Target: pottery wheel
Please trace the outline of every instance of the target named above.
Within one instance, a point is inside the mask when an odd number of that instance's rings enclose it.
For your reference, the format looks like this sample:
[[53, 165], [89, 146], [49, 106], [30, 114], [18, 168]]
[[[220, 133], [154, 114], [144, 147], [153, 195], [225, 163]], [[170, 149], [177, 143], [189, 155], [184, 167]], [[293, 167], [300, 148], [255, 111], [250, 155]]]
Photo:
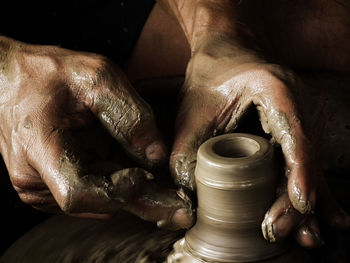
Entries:
[[[98, 262], [103, 263], [107, 262], [120, 263], [161, 263], [165, 261], [168, 255], [172, 250], [175, 242], [184, 236], [185, 231], [174, 231], [160, 230], [153, 224], [141, 220], [129, 214], [122, 214], [111, 220], [107, 221], [75, 218], [66, 216], [54, 216], [32, 229], [13, 244], [0, 259], [1, 263], [15, 262], [28, 263], [48, 262], [53, 263], [75, 263]], [[293, 255], [288, 255], [289, 262], [297, 262], [300, 257], [301, 250], [297, 248], [293, 250]], [[261, 261], [261, 263], [272, 263], [285, 262], [283, 256], [265, 261]]]
[[42, 262], [63, 262], [67, 263], [74, 262], [114, 262], [133, 263], [137, 262], [148, 263], [163, 262], [172, 249], [173, 243], [184, 235], [184, 231], [172, 231], [160, 230], [153, 224], [141, 220], [129, 214], [120, 214], [117, 217], [107, 221], [75, 218], [66, 216], [55, 216], [37, 226], [23, 236], [12, 246], [7, 251], [0, 259], [0, 262], [21, 262], [25, 263]]

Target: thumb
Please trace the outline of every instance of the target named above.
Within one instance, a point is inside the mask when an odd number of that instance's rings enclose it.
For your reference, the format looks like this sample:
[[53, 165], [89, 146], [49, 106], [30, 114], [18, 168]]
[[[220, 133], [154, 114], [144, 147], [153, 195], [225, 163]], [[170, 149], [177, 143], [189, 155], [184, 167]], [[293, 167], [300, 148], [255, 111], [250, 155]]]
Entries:
[[194, 223], [194, 215], [190, 199], [181, 188], [180, 190], [162, 188], [153, 182], [146, 182], [143, 186], [141, 193], [124, 207], [124, 210], [128, 211], [147, 221], [156, 222], [158, 227], [173, 230], [190, 228]]
[[[33, 148], [29, 157], [30, 164], [40, 175], [45, 184], [46, 184], [61, 210], [68, 214], [77, 213], [113, 214], [134, 198], [146, 182], [152, 180], [152, 175], [140, 168], [129, 168], [104, 174], [96, 173], [91, 173], [85, 169], [86, 163], [79, 157], [82, 155], [78, 147], [74, 145], [74, 138], [67, 132], [52, 132], [48, 138], [39, 136], [40, 143], [37, 143]], [[108, 162], [100, 163], [101, 170], [107, 166]]]
[[123, 147], [132, 158], [147, 167], [151, 167], [156, 164], [165, 160], [167, 156], [166, 146], [160, 136], [151, 107], [142, 99], [132, 87], [124, 75], [116, 66], [113, 65], [113, 72], [106, 74], [106, 77], [98, 83], [96, 89], [92, 90], [87, 96], [90, 100], [89, 107], [96, 117], [100, 120], [102, 124], [110, 133]]
[[[193, 99], [189, 96], [186, 96], [182, 102], [181, 109], [177, 117], [176, 124], [175, 138], [170, 159], [170, 170], [176, 184], [194, 192], [195, 188], [194, 171], [196, 164], [197, 151], [200, 145], [206, 140], [213, 136], [214, 128], [214, 111], [209, 110], [211, 104], [205, 103], [198, 103], [198, 99]], [[208, 107], [204, 107], [205, 104]]]

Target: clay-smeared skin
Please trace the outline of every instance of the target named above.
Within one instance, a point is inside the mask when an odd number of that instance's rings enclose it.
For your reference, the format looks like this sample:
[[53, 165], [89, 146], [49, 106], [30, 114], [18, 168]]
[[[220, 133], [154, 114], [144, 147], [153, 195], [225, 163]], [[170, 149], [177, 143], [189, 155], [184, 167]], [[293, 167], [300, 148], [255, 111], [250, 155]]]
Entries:
[[[192, 222], [192, 218], [183, 216], [183, 211], [191, 210], [190, 205], [175, 194], [173, 190], [161, 189], [156, 193], [150, 192], [156, 187], [151, 174], [142, 168], [125, 168], [125, 163], [109, 159], [111, 139], [103, 133], [102, 125], [110, 134], [141, 167], [150, 168], [166, 160], [166, 150], [156, 127], [152, 111], [131, 86], [121, 71], [111, 62], [100, 55], [76, 52], [49, 46], [35, 46], [0, 37], [0, 117], [1, 123], [0, 146], [1, 152], [8, 169], [12, 183], [22, 201], [44, 211], [65, 213], [100, 217], [106, 214], [112, 214], [122, 207], [145, 219], [154, 221], [167, 220], [176, 228], [189, 226]], [[148, 201], [144, 202], [145, 195]]]
[[[300, 117], [289, 83], [293, 85], [302, 85], [290, 72], [276, 65], [269, 64], [255, 56], [247, 50], [239, 47], [237, 43], [224, 35], [215, 34], [202, 41], [196, 50], [189, 65], [183, 91], [183, 98], [178, 119], [178, 124], [177, 136], [172, 154], [172, 162], [180, 179], [182, 174], [178, 162], [182, 163], [182, 169], [186, 171], [188, 161], [183, 159], [189, 157], [203, 141], [217, 133], [233, 131], [241, 117], [251, 105], [255, 105], [259, 112], [265, 131], [273, 136], [276, 142], [281, 144], [289, 171], [289, 192], [293, 205], [302, 213], [312, 213], [311, 203], [315, 202], [314, 197], [313, 180], [314, 174], [312, 167], [308, 167], [312, 159], [312, 155], [310, 151], [311, 144], [304, 131], [300, 121]], [[189, 180], [185, 186], [194, 189]]]
[[[182, 93], [182, 102], [177, 120], [176, 136], [171, 156], [171, 165], [172, 173], [177, 183], [192, 190], [195, 189], [193, 174], [198, 146], [207, 139], [220, 133], [232, 132], [249, 106], [254, 105], [258, 110], [264, 130], [272, 135], [272, 139], [281, 145], [286, 163], [286, 174], [288, 178], [287, 191], [283, 198], [276, 201], [276, 206], [280, 208], [277, 212], [273, 209], [268, 213], [262, 227], [266, 238], [272, 242], [276, 240], [276, 236], [285, 237], [288, 233], [295, 231], [315, 240], [313, 233], [320, 233], [316, 223], [311, 224], [310, 220], [302, 221], [314, 211], [319, 184], [317, 178], [320, 173], [316, 168], [315, 140], [314, 135], [320, 133], [316, 126], [308, 125], [299, 101], [300, 91], [304, 89], [304, 85], [292, 71], [261, 58], [257, 52], [245, 47], [238, 31], [238, 1], [220, 0], [197, 0], [185, 1], [159, 0], [163, 7], [178, 20], [186, 35], [192, 52], [192, 56], [187, 69], [185, 82]], [[309, 246], [315, 246], [318, 242], [309, 242], [302, 238], [298, 238], [302, 245]], [[295, 213], [291, 213], [287, 221], [282, 215], [290, 208], [295, 209]], [[349, 217], [343, 213], [343, 226], [349, 226]], [[348, 62], [346, 55], [338, 68], [344, 69]], [[321, 67], [329, 69], [334, 64], [323, 61]], [[301, 231], [307, 225], [315, 231]], [[280, 225], [279, 233], [275, 233], [276, 225]], [[333, 209], [341, 214], [338, 207]], [[276, 212], [276, 216], [272, 216], [272, 211]]]

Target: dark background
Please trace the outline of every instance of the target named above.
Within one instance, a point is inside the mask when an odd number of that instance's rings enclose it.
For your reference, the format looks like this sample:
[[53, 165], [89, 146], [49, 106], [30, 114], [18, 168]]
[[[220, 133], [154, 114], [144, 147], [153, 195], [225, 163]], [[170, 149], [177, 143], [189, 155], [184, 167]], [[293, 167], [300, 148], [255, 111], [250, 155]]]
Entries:
[[120, 64], [124, 63], [132, 49], [147, 18], [154, 4], [155, 0], [105, 0], [68, 1], [66, 0], [61, 1], [57, 0], [49, 1], [26, 1], [6, 0], [0, 2], [0, 34], [25, 42], [36, 44], [43, 44], [58, 45], [68, 49], [89, 51], [105, 55], [111, 58]]

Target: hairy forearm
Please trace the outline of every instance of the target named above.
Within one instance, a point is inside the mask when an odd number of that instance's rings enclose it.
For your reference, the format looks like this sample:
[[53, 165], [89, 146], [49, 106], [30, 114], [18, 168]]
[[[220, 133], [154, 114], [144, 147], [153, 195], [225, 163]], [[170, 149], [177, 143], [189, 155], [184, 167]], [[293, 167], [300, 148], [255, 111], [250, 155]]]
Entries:
[[0, 72], [1, 72], [4, 65], [3, 65], [6, 60], [8, 51], [8, 46], [6, 42], [5, 38], [0, 35]]
[[237, 0], [158, 0], [158, 2], [166, 11], [174, 16], [181, 26], [185, 33], [192, 50], [196, 47], [200, 39], [211, 33], [216, 32], [224, 33], [227, 35], [234, 37], [236, 36], [236, 8]]
[[8, 59], [10, 55], [12, 48], [12, 44], [13, 40], [10, 40], [12, 39], [0, 35], [0, 73], [4, 71], [6, 68], [8, 64]]

